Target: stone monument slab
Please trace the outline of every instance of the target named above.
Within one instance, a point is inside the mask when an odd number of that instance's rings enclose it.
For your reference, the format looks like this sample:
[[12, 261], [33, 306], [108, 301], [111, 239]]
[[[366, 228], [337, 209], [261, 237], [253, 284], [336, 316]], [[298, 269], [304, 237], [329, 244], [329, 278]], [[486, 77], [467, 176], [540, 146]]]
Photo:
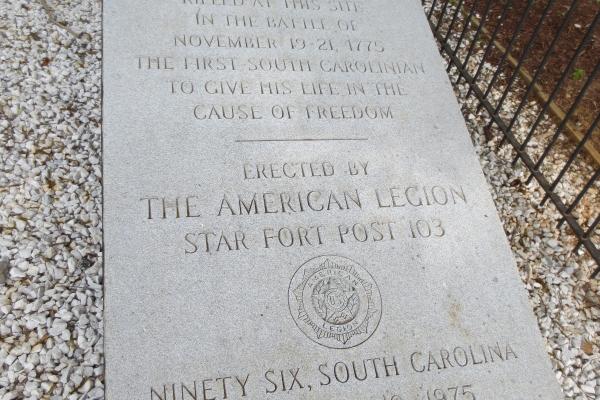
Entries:
[[110, 400], [323, 399], [355, 400], [548, 400], [562, 398], [524, 289], [423, 11], [418, 0], [105, 0], [104, 9], [103, 103], [106, 397]]

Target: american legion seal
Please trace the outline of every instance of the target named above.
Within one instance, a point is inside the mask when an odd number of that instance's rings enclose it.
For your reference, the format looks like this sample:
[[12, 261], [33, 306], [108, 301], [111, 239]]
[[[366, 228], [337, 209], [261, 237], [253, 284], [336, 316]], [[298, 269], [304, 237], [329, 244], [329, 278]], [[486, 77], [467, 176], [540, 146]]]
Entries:
[[366, 341], [376, 330], [382, 314], [382, 302], [378, 286], [368, 271], [358, 263], [345, 257], [333, 255], [323, 255], [309, 260], [298, 268], [291, 280], [288, 292], [289, 305], [292, 316], [297, 326], [308, 338], [325, 347], [343, 349], [355, 347]]

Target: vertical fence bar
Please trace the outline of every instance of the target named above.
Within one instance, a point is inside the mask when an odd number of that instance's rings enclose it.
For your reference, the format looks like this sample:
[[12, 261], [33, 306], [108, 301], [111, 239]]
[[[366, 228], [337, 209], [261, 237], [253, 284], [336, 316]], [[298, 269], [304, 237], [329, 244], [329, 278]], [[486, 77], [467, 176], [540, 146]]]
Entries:
[[598, 168], [595, 172], [594, 174], [586, 184], [572, 203], [568, 206], [567, 210], [570, 214], [572, 212], [582, 199], [589, 190], [600, 176], [600, 168]]
[[437, 0], [433, 0], [432, 3], [431, 7], [427, 15], [428, 19], [431, 20], [432, 16], [437, 4]]
[[[477, 29], [469, 47], [466, 57], [461, 66], [461, 69], [466, 69], [469, 61], [472, 55], [480, 36], [482, 32], [488, 16], [491, 6], [493, 0], [487, 0], [486, 3], [483, 16], [478, 25]], [[462, 77], [462, 74], [459, 74], [456, 83], [458, 86]], [[484, 60], [480, 61], [483, 62]]]
[[[512, 4], [512, 0], [508, 0], [505, 4], [500, 17], [490, 37], [482, 58], [482, 59], [474, 76], [474, 84], [478, 84], [477, 83], [486, 61], [491, 52], [492, 48], [495, 46], [495, 42], [498, 34], [503, 23], [507, 15], [508, 10]], [[473, 86], [470, 85], [466, 96], [467, 100], [473, 92]]]
[[[583, 244], [583, 240], [590, 239], [593, 235], [595, 230], [598, 226], [600, 223], [600, 214], [598, 214], [598, 215], [580, 239], [575, 249], [577, 250]], [[600, 271], [600, 266], [594, 273], [595, 276], [597, 272], [599, 269]]]
[[[511, 38], [508, 45], [503, 53], [503, 54], [493, 75], [491, 80], [486, 89], [484, 93], [484, 98], [488, 99], [487, 98], [490, 92], [494, 86], [503, 68], [506, 59], [512, 51], [512, 50], [519, 35], [522, 31], [526, 18], [529, 14], [534, 2], [532, 0], [528, 0], [527, 6], [525, 10], [522, 14], [520, 18], [515, 32]], [[478, 111], [482, 108], [479, 106]]]
[[447, 42], [455, 24], [458, 16], [462, 8], [462, 7], [464, 0], [459, 0], [459, 2], [455, 9], [452, 19], [446, 33], [444, 37], [443, 42]]
[[450, 2], [450, 0], [446, 0], [444, 4], [435, 26], [434, 33], [435, 34], [437, 34], [441, 26], [446, 13], [447, 7]]
[[[457, 44], [452, 53], [452, 57], [456, 56], [462, 44], [462, 42], [468, 29], [474, 14], [475, 10], [475, 3], [477, 2], [474, 2], [468, 14], [464, 23], [463, 29], [458, 39]], [[448, 73], [451, 69], [453, 64], [449, 62], [449, 65], [447, 69]]]
[[[541, 28], [544, 22], [544, 18], [547, 16], [550, 9], [552, 7], [556, 0], [549, 0], [546, 5], [538, 22], [536, 25], [532, 34], [521, 54], [514, 70], [511, 74], [509, 80], [505, 89], [501, 97], [494, 110], [494, 113], [498, 113], [502, 108], [504, 102], [509, 93], [512, 86], [520, 71], [525, 60], [528, 56], [532, 45], [538, 37]], [[509, 129], [513, 128], [509, 125]], [[538, 71], [540, 70], [538, 67]]]

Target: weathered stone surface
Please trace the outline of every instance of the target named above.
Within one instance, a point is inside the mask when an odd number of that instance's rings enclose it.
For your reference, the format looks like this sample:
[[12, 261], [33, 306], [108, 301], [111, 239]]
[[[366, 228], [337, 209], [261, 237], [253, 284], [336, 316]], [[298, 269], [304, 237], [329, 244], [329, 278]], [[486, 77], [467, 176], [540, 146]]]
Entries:
[[415, 1], [241, 0], [109, 0], [104, 3], [104, 192], [106, 384], [108, 400], [259, 399], [491, 399], [560, 399], [560, 395], [492, 202], [419, 2]]

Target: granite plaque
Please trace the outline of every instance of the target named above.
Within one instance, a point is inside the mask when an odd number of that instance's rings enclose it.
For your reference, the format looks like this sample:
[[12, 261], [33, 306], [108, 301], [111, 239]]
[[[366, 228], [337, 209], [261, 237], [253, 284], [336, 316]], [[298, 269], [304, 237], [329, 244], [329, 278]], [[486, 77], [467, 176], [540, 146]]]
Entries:
[[105, 0], [104, 5], [104, 209], [106, 393], [108, 400], [334, 399], [341, 400], [545, 400], [561, 398], [530, 306], [423, 11], [418, 0]]

